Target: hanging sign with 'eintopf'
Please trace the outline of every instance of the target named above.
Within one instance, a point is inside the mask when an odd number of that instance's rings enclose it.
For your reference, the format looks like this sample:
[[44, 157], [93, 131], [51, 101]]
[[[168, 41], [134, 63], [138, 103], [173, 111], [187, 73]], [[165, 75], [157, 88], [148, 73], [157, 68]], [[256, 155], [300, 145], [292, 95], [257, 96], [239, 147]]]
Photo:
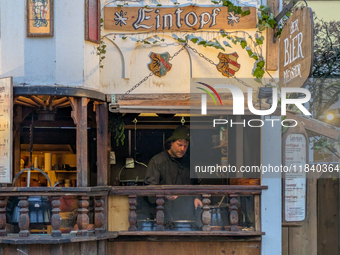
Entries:
[[228, 12], [228, 7], [207, 7], [189, 6], [185, 7], [168, 7], [104, 7], [104, 28], [109, 30], [122, 31], [133, 31], [138, 32], [145, 31], [149, 32], [156, 31], [161, 31], [165, 32], [205, 30], [236, 29], [241, 29], [256, 28], [256, 8], [252, 7], [248, 7], [250, 14], [243, 17], [241, 14], [236, 14], [233, 12]]
[[281, 87], [302, 87], [309, 76], [311, 72], [313, 59], [313, 25], [312, 12], [310, 8], [300, 8], [293, 13], [282, 31], [280, 39], [280, 56], [279, 54], [280, 62], [279, 71]]

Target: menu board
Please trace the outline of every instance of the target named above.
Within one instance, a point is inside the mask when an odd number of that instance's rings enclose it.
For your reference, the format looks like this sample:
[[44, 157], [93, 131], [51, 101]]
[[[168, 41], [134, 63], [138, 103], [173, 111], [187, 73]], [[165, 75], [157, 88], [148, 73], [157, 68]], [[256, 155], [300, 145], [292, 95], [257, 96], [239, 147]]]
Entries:
[[13, 98], [12, 77], [5, 78], [1, 78], [0, 81], [0, 183], [11, 183], [12, 175], [12, 131], [13, 109]]
[[306, 163], [306, 157], [307, 151], [306, 144], [306, 137], [302, 134], [291, 134], [287, 136], [285, 146], [285, 166], [289, 166], [290, 170], [291, 171], [285, 174], [285, 201], [285, 219], [287, 222], [296, 221], [302, 221], [305, 219], [306, 211], [306, 172], [304, 171], [304, 167]]

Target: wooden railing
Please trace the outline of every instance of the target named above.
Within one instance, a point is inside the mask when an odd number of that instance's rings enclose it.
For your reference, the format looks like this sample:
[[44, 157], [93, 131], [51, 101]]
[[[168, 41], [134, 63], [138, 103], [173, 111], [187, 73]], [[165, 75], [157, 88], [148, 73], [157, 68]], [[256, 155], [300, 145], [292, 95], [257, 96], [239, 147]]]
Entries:
[[77, 232], [77, 236], [88, 236], [89, 232], [87, 228], [89, 224], [88, 208], [89, 204], [89, 198], [94, 196], [95, 206], [95, 218], [94, 222], [95, 228], [95, 234], [103, 234], [105, 231], [105, 224], [106, 220], [104, 214], [104, 202], [111, 188], [112, 187], [86, 187], [82, 188], [46, 187], [0, 187], [0, 236], [7, 236], [6, 227], [6, 213], [7, 197], [17, 196], [19, 200], [18, 206], [20, 207], [19, 212], [18, 226], [20, 230], [19, 233], [19, 237], [30, 237], [30, 232], [29, 227], [30, 223], [29, 212], [29, 204], [28, 200], [29, 196], [47, 196], [51, 198], [52, 211], [51, 220], [51, 225], [52, 229], [51, 233], [51, 237], [58, 238], [62, 236], [60, 229], [61, 225], [60, 209], [59, 208], [61, 204], [59, 200], [60, 200], [62, 196], [76, 196], [78, 199], [78, 209], [77, 224], [78, 228]]
[[[148, 231], [147, 235], [162, 235], [161, 231], [166, 232], [164, 226], [164, 205], [166, 200], [164, 198], [169, 195], [179, 196], [178, 195], [202, 196], [202, 202], [203, 204], [201, 217], [203, 225], [201, 231], [206, 233], [211, 231], [210, 220], [211, 220], [210, 205], [210, 199], [212, 195], [225, 196], [229, 197], [229, 212], [230, 231], [221, 231], [221, 234], [226, 235], [260, 235], [264, 234], [261, 230], [260, 203], [260, 197], [263, 189], [267, 189], [267, 186], [253, 185], [178, 185], [171, 185], [157, 186], [152, 185], [148, 186], [140, 186], [112, 187], [109, 195], [117, 195], [128, 196], [129, 210], [129, 226], [128, 231], [120, 231], [118, 235], [144, 235], [137, 230], [137, 213], [136, 215], [137, 196], [152, 196], [156, 197], [157, 210], [156, 215], [156, 231]], [[254, 231], [239, 231], [238, 222], [238, 195], [254, 195], [254, 204], [255, 222]], [[198, 235], [196, 231], [194, 235]], [[164, 233], [165, 235], [170, 233]], [[171, 232], [173, 234], [177, 233]]]
[[[261, 230], [260, 203], [260, 197], [263, 189], [267, 189], [267, 186], [198, 185], [200, 186], [172, 185], [174, 186], [125, 186], [80, 187], [72, 188], [58, 187], [54, 188], [50, 187], [0, 187], [0, 239], [4, 242], [13, 243], [13, 238], [17, 238], [14, 242], [36, 243], [37, 240], [28, 240], [30, 237], [30, 231], [29, 204], [28, 200], [29, 196], [46, 196], [50, 197], [52, 207], [51, 222], [52, 231], [50, 235], [43, 235], [48, 239], [45, 243], [53, 243], [55, 239], [66, 238], [60, 231], [61, 226], [60, 207], [60, 198], [63, 196], [75, 196], [78, 198], [77, 235], [75, 238], [87, 240], [94, 240], [88, 237], [90, 233], [98, 239], [109, 239], [116, 238], [118, 234], [124, 236], [143, 235], [190, 235], [194, 234], [174, 231], [167, 231], [164, 227], [164, 206], [166, 202], [165, 196], [172, 195], [182, 195], [201, 196], [203, 205], [202, 211], [202, 231], [195, 231], [195, 235], [206, 235], [235, 236], [259, 236], [264, 234]], [[105, 202], [108, 196], [127, 196], [129, 207], [129, 224], [128, 231], [110, 232], [107, 231], [107, 211]], [[210, 197], [216, 195], [229, 196], [230, 224], [231, 231], [211, 231], [210, 223], [211, 217], [210, 210]], [[156, 220], [156, 231], [137, 231], [137, 213], [136, 215], [137, 196], [155, 196], [157, 205]], [[254, 195], [254, 200], [255, 224], [254, 231], [239, 231], [238, 224], [238, 203], [237, 199], [239, 195]], [[15, 236], [6, 232], [6, 212], [7, 198], [14, 196], [19, 198], [20, 215], [18, 220], [19, 234]], [[95, 211], [94, 222], [95, 228], [94, 233], [90, 232], [87, 228], [89, 224], [88, 210], [90, 197], [94, 198], [95, 206], [94, 213]], [[71, 240], [64, 240], [65, 243]], [[44, 243], [41, 239], [39, 243]]]

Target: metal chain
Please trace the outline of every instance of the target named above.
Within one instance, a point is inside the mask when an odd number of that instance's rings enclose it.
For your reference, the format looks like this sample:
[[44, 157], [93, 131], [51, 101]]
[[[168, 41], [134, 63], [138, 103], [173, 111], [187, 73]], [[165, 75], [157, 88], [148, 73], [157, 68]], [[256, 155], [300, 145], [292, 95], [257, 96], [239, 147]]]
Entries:
[[[149, 78], [159, 71], [160, 71], [161, 68], [165, 66], [164, 65], [162, 62], [159, 62], [159, 67], [153, 71], [147, 76], [135, 85], [119, 98], [120, 100], [122, 99], [129, 94], [143, 83], [149, 79], [147, 78]], [[187, 44], [186, 42], [181, 49], [174, 53], [174, 55], [169, 57], [168, 61], [170, 61], [177, 56], [180, 52], [184, 50]]]
[[211, 60], [205, 56], [201, 53], [200, 53], [195, 49], [191, 47], [191, 46], [187, 44], [187, 46], [185, 46], [193, 51], [193, 52], [197, 54], [201, 57], [207, 61], [211, 64], [215, 66], [217, 66], [217, 64], [216, 64]]
[[[211, 64], [215, 66], [219, 65], [215, 63], [210, 59], [205, 56], [203, 55], [205, 54], [200, 53], [195, 49], [191, 47], [191, 46], [187, 44], [186, 47], [190, 49], [195, 53], [199, 55], [199, 56], [207, 61]], [[248, 87], [252, 88], [254, 91], [254, 88], [242, 80], [236, 77], [228, 72], [229, 75], [236, 80], [245, 86]]]
[[[182, 48], [175, 53], [174, 54], [174, 55], [169, 57], [168, 61], [170, 61], [174, 58], [182, 51], [186, 48], [186, 47], [190, 49], [195, 53], [199, 55], [199, 56], [207, 61], [211, 64], [215, 66], [217, 66], [217, 64], [213, 61], [207, 57], [203, 54], [198, 52], [197, 50], [186, 43], [184, 43]], [[164, 65], [162, 62], [159, 62], [159, 67], [153, 71], [147, 76], [135, 85], [119, 98], [120, 100], [122, 99], [129, 94], [143, 83], [148, 80], [151, 76], [155, 75]], [[231, 77], [238, 81], [240, 83], [247, 87], [249, 87], [253, 89], [254, 91], [254, 88], [242, 80], [236, 77], [228, 72], [230, 76]]]

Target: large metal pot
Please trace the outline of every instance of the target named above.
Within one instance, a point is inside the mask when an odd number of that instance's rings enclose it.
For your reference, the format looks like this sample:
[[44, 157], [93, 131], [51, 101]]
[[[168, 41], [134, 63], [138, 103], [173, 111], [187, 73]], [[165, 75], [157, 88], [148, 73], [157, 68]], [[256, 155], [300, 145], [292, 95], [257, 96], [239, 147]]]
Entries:
[[210, 206], [210, 208], [209, 210], [211, 214], [211, 220], [210, 225], [213, 226], [217, 226], [223, 228], [223, 226], [229, 225], [229, 210], [228, 205], [223, 205], [219, 206]]

